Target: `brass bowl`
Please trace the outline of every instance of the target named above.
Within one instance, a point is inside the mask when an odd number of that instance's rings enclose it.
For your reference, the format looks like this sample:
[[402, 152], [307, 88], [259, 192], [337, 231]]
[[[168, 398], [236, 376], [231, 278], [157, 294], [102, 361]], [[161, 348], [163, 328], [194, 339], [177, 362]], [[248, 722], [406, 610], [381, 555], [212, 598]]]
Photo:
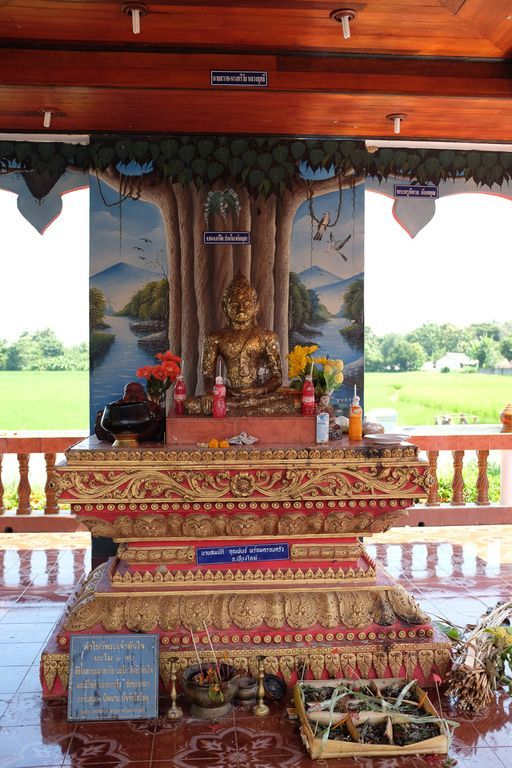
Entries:
[[[194, 716], [203, 719], [215, 720], [228, 714], [232, 709], [232, 700], [235, 699], [238, 693], [238, 678], [228, 680], [223, 686], [223, 700], [212, 699], [210, 695], [210, 686], [201, 684], [194, 682], [192, 678], [201, 671], [200, 665], [195, 665], [188, 668], [184, 671], [182, 680], [184, 694], [190, 705], [190, 713]], [[225, 664], [221, 664], [221, 673], [222, 677], [227, 677], [233, 674], [233, 668]], [[206, 672], [207, 664], [202, 669]]]

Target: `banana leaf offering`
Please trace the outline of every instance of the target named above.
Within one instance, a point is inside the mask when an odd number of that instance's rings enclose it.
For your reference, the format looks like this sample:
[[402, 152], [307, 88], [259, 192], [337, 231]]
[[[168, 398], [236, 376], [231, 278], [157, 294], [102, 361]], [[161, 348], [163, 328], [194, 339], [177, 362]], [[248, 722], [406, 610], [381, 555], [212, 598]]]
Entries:
[[451, 731], [457, 724], [446, 720], [438, 714], [426, 694], [415, 681], [396, 678], [388, 680], [352, 680], [302, 681], [296, 684], [294, 691], [295, 706], [300, 720], [302, 739], [312, 758], [350, 756], [372, 756], [394, 754], [447, 754]]

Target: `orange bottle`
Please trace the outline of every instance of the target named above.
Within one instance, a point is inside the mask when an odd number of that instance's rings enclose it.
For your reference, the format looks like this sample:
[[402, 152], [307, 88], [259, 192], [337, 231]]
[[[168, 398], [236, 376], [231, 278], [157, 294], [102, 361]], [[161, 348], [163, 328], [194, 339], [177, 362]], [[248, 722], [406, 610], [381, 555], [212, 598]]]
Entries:
[[357, 395], [357, 389], [354, 385], [354, 396], [352, 400], [349, 413], [349, 429], [348, 433], [350, 441], [361, 440], [363, 436], [362, 433], [362, 409], [360, 405], [360, 399]]

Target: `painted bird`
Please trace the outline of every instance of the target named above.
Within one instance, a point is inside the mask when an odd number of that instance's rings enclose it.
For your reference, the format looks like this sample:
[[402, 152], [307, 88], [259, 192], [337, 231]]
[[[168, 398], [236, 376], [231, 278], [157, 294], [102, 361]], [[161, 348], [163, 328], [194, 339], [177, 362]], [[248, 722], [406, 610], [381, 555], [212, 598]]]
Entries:
[[152, 240], [148, 238], [142, 237], [144, 238], [140, 238], [140, 240], [146, 243], [152, 243]]
[[348, 262], [348, 258], [340, 251], [346, 244], [351, 237], [351, 233], [343, 240], [335, 240], [331, 231], [329, 237], [329, 243], [327, 251], [328, 255], [338, 255], [343, 258], [345, 262]]
[[138, 246], [133, 246], [132, 249], [137, 250], [143, 252], [144, 252], [144, 249]]
[[318, 223], [317, 230], [315, 234], [313, 239], [318, 241], [322, 240], [322, 238], [330, 222], [330, 215], [327, 211], [322, 214], [322, 217]]

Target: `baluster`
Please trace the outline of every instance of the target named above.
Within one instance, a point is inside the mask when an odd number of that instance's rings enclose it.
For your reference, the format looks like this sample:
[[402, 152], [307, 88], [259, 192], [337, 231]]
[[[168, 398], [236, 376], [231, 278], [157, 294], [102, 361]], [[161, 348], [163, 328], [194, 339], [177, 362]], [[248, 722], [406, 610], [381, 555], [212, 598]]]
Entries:
[[23, 515], [24, 514], [31, 514], [30, 498], [31, 490], [28, 473], [29, 473], [29, 461], [30, 455], [18, 453], [17, 457], [19, 465], [20, 477], [18, 488], [18, 503], [17, 514]]
[[487, 471], [487, 466], [489, 451], [487, 450], [477, 450], [478, 464], [477, 491], [477, 505], [490, 505], [488, 493], [489, 483]]
[[463, 450], [452, 450], [454, 472], [452, 484], [452, 503], [456, 506], [461, 506], [465, 504], [463, 493], [464, 493], [464, 482], [462, 473], [464, 452]]
[[4, 503], [3, 505], [4, 499], [4, 488], [2, 480], [2, 468], [3, 454], [0, 454], [0, 515], [1, 515], [5, 512]]
[[51, 486], [51, 479], [52, 481], [55, 465], [56, 457], [56, 453], [45, 453], [44, 455], [46, 466], [46, 476], [45, 493], [46, 499], [44, 511], [44, 514], [59, 514], [59, 508], [56, 502], [56, 495], [54, 490]]
[[440, 503], [438, 493], [437, 464], [439, 453], [437, 450], [427, 451], [429, 472], [433, 479], [433, 484], [429, 487], [426, 505], [429, 506], [440, 506]]

